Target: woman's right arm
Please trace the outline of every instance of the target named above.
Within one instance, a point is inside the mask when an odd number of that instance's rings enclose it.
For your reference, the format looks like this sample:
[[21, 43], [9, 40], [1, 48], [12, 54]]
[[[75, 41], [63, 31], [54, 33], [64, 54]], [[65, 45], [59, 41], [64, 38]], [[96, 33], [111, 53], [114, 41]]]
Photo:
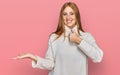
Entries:
[[40, 58], [42, 57], [38, 56], [28, 53], [20, 55], [19, 55], [13, 59], [19, 59], [28, 58], [32, 60], [32, 67], [34, 68], [38, 68], [43, 69], [52, 70], [54, 67], [54, 56], [52, 46], [51, 40], [52, 36], [50, 36], [50, 38], [48, 42], [48, 50], [47, 50], [45, 58]]
[[37, 61], [36, 63], [33, 59], [32, 62], [32, 67], [34, 68], [38, 68], [43, 69], [52, 70], [54, 67], [54, 60], [55, 62], [54, 53], [52, 47], [52, 42], [51, 41], [53, 36], [51, 35], [48, 42], [48, 47], [45, 57], [45, 59], [38, 56], [36, 56], [37, 60]]

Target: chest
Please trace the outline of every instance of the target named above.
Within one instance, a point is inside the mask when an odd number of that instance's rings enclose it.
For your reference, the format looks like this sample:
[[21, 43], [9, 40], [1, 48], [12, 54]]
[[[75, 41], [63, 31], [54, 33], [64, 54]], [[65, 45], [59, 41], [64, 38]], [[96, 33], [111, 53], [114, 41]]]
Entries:
[[54, 43], [54, 47], [53, 47], [57, 58], [59, 58], [63, 60], [64, 58], [65, 60], [68, 59], [66, 60], [71, 59], [69, 60], [73, 59], [75, 60], [76, 58], [76, 60], [80, 59], [85, 58], [85, 56], [83, 52], [79, 49], [76, 43], [70, 42], [68, 37], [67, 36], [64, 40], [64, 36], [63, 38], [60, 38], [59, 41], [58, 39], [56, 43]]

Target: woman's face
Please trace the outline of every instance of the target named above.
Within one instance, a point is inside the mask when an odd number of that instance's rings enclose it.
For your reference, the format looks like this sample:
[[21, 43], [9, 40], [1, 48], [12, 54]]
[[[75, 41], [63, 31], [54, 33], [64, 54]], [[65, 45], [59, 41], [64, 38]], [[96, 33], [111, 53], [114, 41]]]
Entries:
[[75, 14], [72, 8], [68, 6], [68, 7], [65, 8], [63, 12], [63, 18], [65, 25], [66, 25], [71, 28], [73, 28], [75, 25], [76, 19]]

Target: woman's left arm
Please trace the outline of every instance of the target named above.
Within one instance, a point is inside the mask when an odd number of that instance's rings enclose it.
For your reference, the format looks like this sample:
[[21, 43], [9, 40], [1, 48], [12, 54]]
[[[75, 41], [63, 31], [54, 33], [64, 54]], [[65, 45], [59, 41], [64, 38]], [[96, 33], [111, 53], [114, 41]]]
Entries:
[[101, 62], [103, 57], [103, 52], [98, 46], [96, 43], [95, 39], [94, 38], [91, 34], [87, 32], [86, 35], [86, 40], [82, 39], [78, 45], [79, 48], [89, 57], [94, 61], [92, 62], [97, 62], [95, 63], [100, 62]]

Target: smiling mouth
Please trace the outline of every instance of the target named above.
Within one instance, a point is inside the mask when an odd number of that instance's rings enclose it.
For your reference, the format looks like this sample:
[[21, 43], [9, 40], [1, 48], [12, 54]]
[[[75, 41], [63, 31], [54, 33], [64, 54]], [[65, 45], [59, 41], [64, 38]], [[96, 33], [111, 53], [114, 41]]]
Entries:
[[70, 22], [71, 24], [73, 20], [66, 20], [66, 21], [69, 25]]

